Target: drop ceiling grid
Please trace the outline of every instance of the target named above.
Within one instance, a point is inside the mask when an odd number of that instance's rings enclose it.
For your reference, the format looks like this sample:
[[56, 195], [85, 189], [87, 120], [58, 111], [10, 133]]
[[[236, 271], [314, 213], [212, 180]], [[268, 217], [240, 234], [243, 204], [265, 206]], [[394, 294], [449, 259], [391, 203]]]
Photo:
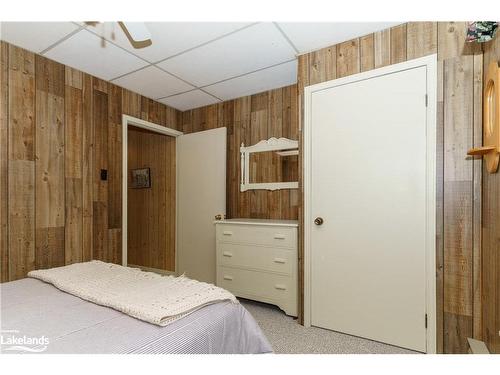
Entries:
[[[58, 46], [72, 40], [87, 39], [81, 35], [93, 34], [94, 42], [103, 39], [113, 47], [100, 57], [104, 61], [113, 60], [112, 55], [121, 56], [121, 64], [128, 62], [129, 66], [125, 69], [109, 66], [93, 65], [87, 61], [87, 66], [80, 67], [86, 63], [79, 60], [77, 54], [73, 49], [73, 57], [82, 70], [153, 99], [166, 103], [176, 103], [183, 108], [189, 107], [189, 99], [195, 98], [193, 105], [206, 105], [232, 98], [238, 93], [254, 94], [260, 89], [271, 89], [278, 85], [288, 85], [296, 82], [296, 55], [304, 52], [320, 40], [331, 44], [339, 42], [332, 36], [336, 33], [342, 36], [358, 37], [355, 29], [364, 34], [395, 25], [400, 23], [364, 23], [357, 26], [353, 23], [337, 23], [337, 28], [346, 26], [346, 30], [334, 28], [332, 23], [320, 25], [315, 30], [309, 23], [285, 23], [269, 22], [217, 24], [215, 29], [207, 32], [207, 40], [203, 41], [198, 30], [194, 31], [182, 23], [177, 26], [190, 32], [191, 43], [200, 42], [195, 45], [184, 44], [184, 50], [180, 42], [164, 53], [171, 55], [159, 60], [159, 52], [133, 51], [128, 45], [124, 35], [120, 35], [121, 29], [114, 23], [103, 23], [102, 32], [81, 22], [73, 22], [75, 29], [45, 48], [41, 53], [60, 62], [64, 62], [52, 57]], [[119, 30], [114, 39], [106, 35], [105, 24], [110, 28]], [[191, 62], [200, 60], [205, 63], [205, 67], [194, 66], [194, 71], [188, 67]], [[221, 63], [230, 60], [229, 67], [224, 71], [219, 71]], [[87, 46], [97, 55], [95, 45]], [[213, 61], [203, 61], [207, 54]], [[169, 25], [165, 29], [175, 30], [175, 26]], [[200, 27], [207, 27], [208, 23], [202, 23]], [[163, 84], [152, 87], [157, 81]], [[243, 86], [234, 88], [232, 84]], [[164, 27], [158, 23], [156, 27]], [[103, 78], [103, 69], [106, 73]]]
[[215, 99], [215, 97], [201, 90], [195, 89], [183, 94], [175, 95], [160, 100], [158, 101], [162, 103], [183, 111], [207, 105], [214, 104], [221, 102], [221, 99]]
[[[4, 21], [0, 23], [0, 35], [2, 39], [7, 41], [12, 44], [16, 45], [36, 53], [41, 53], [47, 48], [79, 30], [81, 27], [70, 22], [47, 22], [43, 26], [36, 22], [6, 22]], [[43, 29], [44, 33], [41, 32]]]
[[[147, 65], [131, 71], [120, 75], [113, 78], [109, 79], [110, 82], [113, 82], [119, 85], [117, 81], [130, 75], [141, 72], [141, 71], [149, 68], [154, 67], [173, 77], [182, 82], [191, 88], [177, 92], [170, 95], [176, 95], [189, 92], [198, 89], [194, 85], [187, 81], [171, 73], [140, 56], [124, 48], [109, 38], [105, 37], [101, 35], [95, 30], [90, 29], [89, 27], [85, 27], [86, 30], [95, 35], [101, 38], [105, 39], [106, 42], [111, 44], [147, 63]], [[165, 95], [155, 96], [151, 96], [147, 94], [147, 92], [142, 91], [137, 91], [138, 92], [145, 96], [155, 100], [165, 97]], [[214, 96], [214, 98], [221, 102], [220, 99]], [[204, 44], [209, 43], [210, 41], [203, 43]], [[136, 91], [132, 88], [130, 88], [132, 91]], [[123, 86], [128, 89], [129, 87]], [[65, 39], [63, 37], [62, 41]], [[224, 36], [218, 37], [220, 38]]]
[[[256, 72], [270, 68], [273, 68], [278, 65], [285, 64], [295, 59], [294, 55], [292, 60], [291, 58], [271, 65], [262, 67], [258, 69], [247, 71], [243, 73], [232, 76], [226, 77], [216, 81], [211, 81], [202, 85], [197, 85], [189, 79], [185, 79], [181, 74], [175, 73], [161, 65], [161, 63], [192, 52], [196, 50], [236, 34], [240, 34], [242, 32], [259, 24], [260, 23], [252, 23], [226, 34], [220, 36], [211, 40], [204, 42], [196, 46], [155, 62], [147, 61], [151, 64], [141, 68], [112, 79], [111, 81], [119, 85], [121, 80], [129, 75], [135, 74], [152, 66], [153, 66], [178, 79], [193, 87], [185, 91], [178, 92], [174, 92], [168, 95], [157, 96], [152, 98], [159, 101], [171, 97], [187, 94], [191, 94], [192, 91], [198, 90], [217, 99], [218, 102], [223, 100], [209, 91], [203, 88], [241, 77], [246, 75], [250, 75]], [[283, 35], [285, 41], [293, 50], [295, 53], [295, 48], [286, 35]], [[273, 24], [282, 35], [283, 33], [275, 23]], [[147, 97], [147, 91], [142, 93]], [[113, 41], [106, 39], [111, 43], [113, 43]], [[290, 82], [287, 84], [291, 84], [294, 82]]]
[[83, 29], [68, 38], [65, 38], [51, 48], [45, 51], [43, 55], [51, 59], [94, 75], [105, 80], [109, 81], [116, 76], [124, 74], [145, 67], [148, 63], [111, 43], [107, 43], [106, 48], [101, 48], [101, 38], [85, 29]]
[[[197, 96], [197, 100], [204, 95], [214, 98], [218, 102], [228, 99], [219, 97], [212, 92], [205, 89], [206, 87], [225, 82], [235, 79], [235, 84], [242, 77], [246, 75], [252, 75], [257, 72], [267, 69], [272, 69], [280, 65], [288, 63], [296, 59], [293, 55], [293, 59], [289, 59], [264, 67], [221, 79], [214, 82], [209, 82], [203, 85], [197, 85], [188, 80], [183, 78], [181, 74], [176, 74], [160, 65], [160, 63], [164, 62], [182, 55], [187, 54], [197, 49], [204, 47], [228, 37], [253, 27], [260, 23], [252, 23], [202, 43], [194, 47], [190, 48], [158, 61], [154, 63], [125, 49], [108, 38], [105, 38], [108, 42], [116, 45], [137, 57], [146, 61], [150, 64], [112, 79], [111, 81], [124, 87], [137, 91], [146, 96], [159, 101], [164, 102], [178, 103], [179, 96], [185, 95], [186, 99], [193, 97], [194, 92], [200, 92]], [[178, 79], [191, 87], [185, 91], [173, 92], [167, 95], [159, 95], [161, 96], [151, 95], [145, 90], [140, 90], [136, 87], [132, 87], [123, 83], [127, 76], [137, 74], [151, 67], [155, 67], [161, 70], [167, 74]], [[286, 36], [276, 23], [272, 23], [283, 37], [285, 42], [293, 49], [295, 56], [296, 48]], [[213, 104], [211, 100], [207, 100], [206, 105]], [[284, 85], [293, 84], [289, 79]], [[93, 33], [99, 35], [96, 30], [88, 30]], [[296, 78], [296, 73], [292, 77]], [[170, 98], [170, 100], [165, 99]]]
[[159, 63], [158, 66], [169, 72], [182, 77], [196, 86], [201, 87], [234, 77], [273, 65], [287, 61], [295, 57], [295, 51], [272, 23], [261, 23], [225, 37]]
[[113, 83], [135, 92], [139, 92], [148, 97], [156, 99], [181, 93], [193, 90], [195, 87], [161, 70], [154, 65], [150, 65], [132, 73], [124, 75], [119, 78], [113, 79]]
[[[151, 67], [154, 67], [162, 71], [169, 76], [173, 77], [187, 86], [186, 90], [182, 90], [170, 94], [167, 96], [180, 95], [178, 94], [188, 93], [199, 88], [177, 76], [159, 67], [145, 59], [115, 43], [108, 38], [104, 38], [95, 31], [84, 25], [77, 23], [73, 23], [80, 27], [77, 30], [70, 33], [48, 47], [41, 53], [50, 58], [50, 51], [76, 34], [85, 30], [97, 37], [105, 39], [106, 42], [111, 44], [124, 52], [129, 54], [140, 60], [144, 61], [147, 65], [142, 66], [125, 73], [119, 75], [114, 78], [103, 77], [106, 79], [119, 85], [119, 80], [132, 74], [142, 71]], [[155, 100], [166, 97], [164, 95], [148, 95], [148, 93], [142, 90], [131, 88], [132, 90], [140, 93], [145, 96]], [[222, 100], [214, 96], [201, 89], [201, 91], [214, 98], [218, 103]], [[130, 85], [120, 85], [123, 87], [130, 88]], [[87, 72], [89, 73], [98, 76], [95, 72]], [[210, 41], [203, 43], [203, 45], [210, 42]], [[248, 25], [243, 28], [249, 27]], [[192, 49], [191, 47], [188, 51]]]
[[[187, 52], [191, 50], [202, 46], [234, 33], [252, 26], [257, 23], [230, 22], [145, 22], [146, 26], [151, 34], [151, 39], [156, 42], [149, 47], [141, 49], [134, 49], [122, 31], [114, 32], [114, 29], [119, 29], [118, 25], [114, 22], [106, 22], [90, 28], [95, 32], [132, 53], [142, 58], [152, 64], [157, 63]], [[108, 30], [111, 29], [111, 35]]]
[[[50, 51], [76, 34], [80, 32], [86, 31], [100, 38], [104, 38], [107, 43], [112, 45], [142, 61], [146, 64], [130, 71], [124, 73], [112, 78], [104, 77], [118, 85], [141, 93], [146, 96], [156, 100], [163, 100], [170, 97], [177, 97], [180, 95], [192, 96], [194, 91], [199, 91], [205, 95], [213, 98], [219, 103], [222, 99], [203, 88], [205, 87], [240, 78], [246, 75], [251, 75], [258, 71], [264, 70], [268, 68], [274, 68], [275, 66], [288, 63], [290, 59], [256, 69], [231, 76], [225, 76], [219, 80], [213, 81], [208, 81], [203, 85], [196, 85], [180, 76], [158, 65], [161, 63], [196, 50], [253, 27], [260, 23], [255, 23], [247, 24], [241, 27], [195, 46], [158, 61], [156, 63], [128, 50], [112, 40], [104, 34], [104, 37], [100, 35], [98, 31], [79, 23], [74, 23], [80, 28], [76, 31], [66, 35], [57, 42], [53, 44], [43, 52], [49, 57], [51, 56]], [[163, 94], [154, 95], [154, 90], [142, 89], [135, 84], [126, 79], [127, 77], [136, 75], [140, 77], [146, 71], [153, 67], [163, 71], [167, 76], [179, 80], [176, 83], [179, 89]], [[294, 45], [283, 35], [285, 43], [291, 47], [295, 53]], [[275, 23], [274, 25], [281, 34], [283, 33]], [[167, 77], [163, 77], [162, 80], [167, 80]]]
[[239, 77], [227, 80], [204, 87], [207, 92], [224, 100], [228, 100], [274, 89], [291, 85], [296, 83], [297, 71], [297, 60], [293, 59], [285, 63], [282, 63], [272, 67], [265, 68], [249, 74], [244, 74]]

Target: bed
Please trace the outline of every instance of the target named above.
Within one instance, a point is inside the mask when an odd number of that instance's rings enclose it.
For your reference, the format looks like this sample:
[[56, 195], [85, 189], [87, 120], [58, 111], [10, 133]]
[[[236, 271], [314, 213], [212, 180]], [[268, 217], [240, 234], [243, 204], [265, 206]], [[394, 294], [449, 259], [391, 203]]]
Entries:
[[[22, 353], [26, 352], [59, 354], [130, 353], [187, 354], [232, 353], [265, 353], [272, 352], [272, 348], [253, 318], [242, 305], [225, 301], [208, 305], [164, 327], [142, 321], [111, 308], [98, 305], [62, 291], [52, 285], [34, 278], [27, 278], [0, 285], [2, 342], [1, 349], [3, 353]], [[10, 340], [14, 337], [20, 338], [27, 337], [28, 342], [21, 343]], [[34, 343], [29, 341], [34, 338], [39, 340]]]

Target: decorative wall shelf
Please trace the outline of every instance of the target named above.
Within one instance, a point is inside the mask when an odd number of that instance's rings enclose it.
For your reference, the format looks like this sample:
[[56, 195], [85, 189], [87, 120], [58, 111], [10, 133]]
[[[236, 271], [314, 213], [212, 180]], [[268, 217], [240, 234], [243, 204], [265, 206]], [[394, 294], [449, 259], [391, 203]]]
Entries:
[[500, 158], [500, 127], [499, 123], [500, 119], [500, 69], [497, 61], [490, 62], [484, 86], [483, 101], [483, 147], [474, 148], [468, 151], [468, 155], [478, 156], [482, 156], [486, 163], [486, 168], [489, 173], [496, 173], [498, 169]]

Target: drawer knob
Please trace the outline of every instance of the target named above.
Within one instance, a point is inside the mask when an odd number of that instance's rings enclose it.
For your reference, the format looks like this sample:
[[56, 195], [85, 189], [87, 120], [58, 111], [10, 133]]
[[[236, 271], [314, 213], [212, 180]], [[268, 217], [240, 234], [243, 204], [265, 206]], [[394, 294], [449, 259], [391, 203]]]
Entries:
[[275, 289], [280, 290], [286, 290], [286, 286], [281, 284], [276, 284], [275, 287]]
[[233, 279], [233, 277], [231, 276], [224, 275], [223, 279], [225, 280], [232, 281]]
[[280, 239], [282, 240], [286, 238], [287, 237], [283, 234], [278, 234], [280, 233], [274, 235], [274, 239]]
[[223, 256], [228, 257], [232, 257], [233, 255], [231, 252], [225, 251], [223, 252]]
[[231, 231], [223, 231], [223, 235], [226, 236], [230, 236], [234, 233]]
[[275, 258], [274, 261], [275, 263], [284, 264], [286, 263], [286, 260], [282, 258]]

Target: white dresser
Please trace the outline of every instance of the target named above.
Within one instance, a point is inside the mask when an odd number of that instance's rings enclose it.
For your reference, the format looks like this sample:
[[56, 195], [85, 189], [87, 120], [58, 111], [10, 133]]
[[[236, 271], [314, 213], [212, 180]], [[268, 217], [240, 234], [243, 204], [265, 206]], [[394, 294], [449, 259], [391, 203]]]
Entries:
[[229, 219], [215, 222], [216, 226], [216, 240], [217, 246], [216, 257], [217, 285], [232, 292], [236, 296], [277, 305], [288, 315], [297, 317], [298, 285], [297, 269], [298, 261], [298, 222], [293, 220]]

